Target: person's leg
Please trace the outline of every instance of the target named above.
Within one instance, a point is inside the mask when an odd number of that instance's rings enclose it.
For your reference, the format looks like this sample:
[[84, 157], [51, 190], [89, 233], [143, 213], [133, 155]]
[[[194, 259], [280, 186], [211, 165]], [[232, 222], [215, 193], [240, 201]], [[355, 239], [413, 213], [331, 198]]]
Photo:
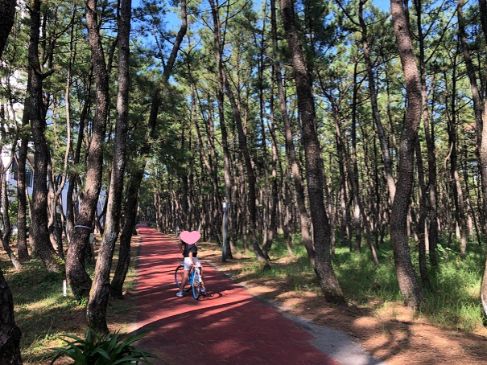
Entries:
[[187, 284], [189, 275], [189, 270], [184, 269], [183, 278], [180, 285], [180, 291], [183, 291], [186, 284]]
[[199, 268], [200, 272], [200, 277], [202, 288], [203, 289], [202, 292], [205, 293], [206, 291], [205, 285], [204, 282], [203, 272], [203, 268], [198, 258], [194, 257], [196, 258], [193, 258], [194, 265]]
[[192, 265], [192, 261], [186, 257], [185, 259], [184, 257], [183, 267], [184, 265], [183, 279], [182, 279], [178, 293], [176, 294], [178, 297], [182, 297], [184, 294], [184, 288], [186, 284], [188, 281], [189, 273]]

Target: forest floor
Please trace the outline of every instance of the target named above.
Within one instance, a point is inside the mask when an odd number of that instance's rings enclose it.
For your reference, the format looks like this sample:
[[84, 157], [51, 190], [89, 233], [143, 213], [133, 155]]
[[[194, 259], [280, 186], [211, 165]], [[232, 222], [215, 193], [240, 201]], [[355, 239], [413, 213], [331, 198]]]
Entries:
[[[487, 364], [487, 328], [476, 328], [472, 333], [442, 328], [432, 324], [423, 316], [417, 316], [398, 302], [378, 303], [373, 302], [357, 304], [351, 303], [347, 306], [336, 306], [326, 303], [314, 284], [313, 273], [300, 272], [300, 276], [309, 275], [309, 285], [296, 285], [292, 275], [276, 276], [263, 274], [255, 274], [255, 261], [252, 254], [239, 252], [234, 255], [235, 259], [225, 263], [220, 262], [221, 252], [216, 244], [204, 243], [199, 256], [230, 277], [237, 283], [244, 286], [253, 295], [277, 307], [284, 312], [307, 320], [319, 325], [326, 325], [343, 331], [359, 341], [364, 348], [375, 358], [390, 364]], [[273, 268], [286, 267], [298, 258], [291, 256], [286, 256], [272, 262]]]
[[[250, 252], [236, 252], [234, 260], [223, 265], [220, 261], [220, 250], [214, 243], [202, 243], [200, 255], [204, 261], [210, 263], [236, 283], [245, 287], [246, 291], [266, 305], [294, 318], [302, 318], [309, 323], [317, 324], [316, 328], [332, 327], [344, 332], [353, 338], [376, 359], [392, 364], [487, 364], [487, 330], [484, 326], [472, 328], [471, 333], [439, 327], [424, 316], [416, 316], [396, 301], [371, 300], [365, 303], [351, 300], [348, 307], [333, 306], [326, 303], [320, 295], [313, 274], [295, 263], [300, 257], [287, 254], [273, 255], [272, 270], [266, 274], [259, 273], [253, 256]], [[0, 264], [14, 295], [16, 321], [23, 333], [21, 346], [25, 365], [50, 364], [49, 358], [54, 348], [62, 345], [61, 336], [66, 334], [82, 336], [85, 330], [84, 303], [78, 303], [70, 297], [62, 297], [62, 282], [64, 275], [46, 273], [38, 261], [34, 259], [25, 264], [21, 272], [14, 271], [6, 255], [0, 253]], [[110, 331], [133, 332], [137, 317], [133, 307], [137, 302], [135, 269], [131, 269], [128, 278], [128, 294], [125, 300], [112, 300], [108, 311]], [[173, 297], [173, 287], [167, 301], [180, 303], [180, 299]], [[182, 298], [191, 308], [192, 298]], [[154, 294], [160, 293], [162, 288], [156, 284]], [[138, 247], [140, 238], [136, 236], [133, 242]], [[312, 329], [312, 324], [303, 326]], [[296, 276], [302, 280], [297, 283]], [[208, 316], [202, 311], [202, 317]]]
[[[25, 365], [45, 365], [50, 364], [50, 359], [55, 348], [62, 346], [64, 342], [60, 339], [66, 335], [71, 335], [83, 337], [86, 328], [85, 311], [86, 301], [78, 302], [70, 295], [63, 297], [62, 290], [64, 273], [47, 273], [38, 259], [32, 259], [23, 265], [22, 271], [15, 271], [5, 253], [0, 252], [0, 264], [13, 295], [16, 322], [22, 332], [21, 345], [21, 351], [23, 359]], [[127, 332], [135, 320], [136, 313], [132, 310], [133, 300], [129, 295], [126, 300], [111, 300], [107, 312], [109, 328], [112, 332], [119, 331], [123, 333]], [[130, 268], [126, 281], [128, 290], [135, 286], [135, 268]], [[136, 247], [140, 238], [134, 237], [133, 243]], [[88, 271], [92, 276], [94, 267], [89, 266]], [[67, 363], [60, 359], [55, 365]], [[115, 263], [112, 267], [116, 267], [116, 257], [114, 257]], [[16, 249], [15, 244], [11, 248]]]

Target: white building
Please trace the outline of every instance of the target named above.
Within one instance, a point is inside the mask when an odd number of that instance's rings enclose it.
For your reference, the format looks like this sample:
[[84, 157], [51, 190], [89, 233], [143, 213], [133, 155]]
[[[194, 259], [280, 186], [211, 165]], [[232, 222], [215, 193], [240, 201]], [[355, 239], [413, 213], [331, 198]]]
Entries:
[[[12, 158], [10, 146], [6, 146], [9, 148], [4, 147], [1, 153], [2, 162], [4, 166], [9, 167], [5, 176], [7, 180], [9, 196], [10, 200], [15, 200], [17, 196], [17, 164]], [[29, 197], [32, 197], [33, 189], [33, 168], [31, 164], [34, 156], [30, 155], [26, 164], [26, 192]], [[107, 197], [106, 190], [102, 189], [99, 196], [97, 207], [97, 213], [99, 217], [103, 212]], [[66, 181], [61, 194], [61, 199], [64, 215], [67, 211], [67, 196], [69, 185], [69, 181]]]

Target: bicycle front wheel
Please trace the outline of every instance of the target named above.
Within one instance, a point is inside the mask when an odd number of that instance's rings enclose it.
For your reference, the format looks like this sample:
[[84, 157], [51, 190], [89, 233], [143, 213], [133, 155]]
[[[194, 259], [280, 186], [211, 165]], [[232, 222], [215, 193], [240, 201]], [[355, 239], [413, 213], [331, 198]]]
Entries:
[[179, 265], [176, 269], [174, 274], [176, 287], [179, 288], [182, 282], [184, 274], [184, 269], [183, 265]]
[[201, 294], [201, 281], [200, 274], [199, 270], [195, 270], [194, 276], [193, 279], [191, 286], [192, 290], [192, 295], [195, 300], [198, 300]]

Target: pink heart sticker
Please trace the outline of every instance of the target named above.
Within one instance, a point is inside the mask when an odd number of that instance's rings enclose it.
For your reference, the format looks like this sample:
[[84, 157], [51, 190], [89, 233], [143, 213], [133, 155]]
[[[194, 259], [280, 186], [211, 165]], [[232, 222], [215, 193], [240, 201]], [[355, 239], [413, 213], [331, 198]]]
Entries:
[[184, 242], [191, 245], [192, 244], [194, 244], [201, 239], [201, 235], [199, 231], [191, 231], [193, 232], [186, 231], [182, 231], [180, 234], [180, 239]]

